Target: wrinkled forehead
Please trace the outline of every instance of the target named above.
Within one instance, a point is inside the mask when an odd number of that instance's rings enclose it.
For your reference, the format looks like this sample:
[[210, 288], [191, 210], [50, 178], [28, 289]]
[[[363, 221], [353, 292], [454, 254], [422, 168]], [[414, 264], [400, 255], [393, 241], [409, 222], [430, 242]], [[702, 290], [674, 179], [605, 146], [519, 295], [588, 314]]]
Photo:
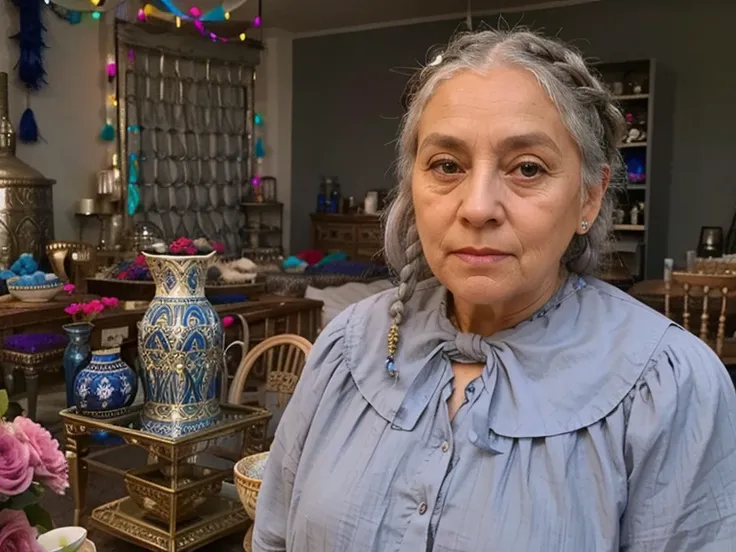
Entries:
[[417, 129], [417, 147], [421, 147], [428, 137], [442, 135], [475, 146], [490, 145], [509, 141], [513, 136], [534, 135], [561, 151], [577, 146], [565, 125], [555, 104], [533, 74], [525, 69], [502, 66], [494, 66], [485, 71], [462, 71], [440, 82], [426, 103], [419, 118]]

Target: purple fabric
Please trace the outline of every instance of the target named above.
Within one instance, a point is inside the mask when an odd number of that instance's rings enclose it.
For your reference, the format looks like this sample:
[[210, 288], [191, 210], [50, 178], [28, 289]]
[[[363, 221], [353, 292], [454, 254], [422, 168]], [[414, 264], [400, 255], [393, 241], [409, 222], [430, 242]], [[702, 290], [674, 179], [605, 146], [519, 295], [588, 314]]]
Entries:
[[65, 335], [50, 333], [41, 333], [37, 334], [19, 334], [6, 337], [3, 342], [3, 347], [8, 350], [29, 354], [49, 351], [66, 347], [68, 340]]

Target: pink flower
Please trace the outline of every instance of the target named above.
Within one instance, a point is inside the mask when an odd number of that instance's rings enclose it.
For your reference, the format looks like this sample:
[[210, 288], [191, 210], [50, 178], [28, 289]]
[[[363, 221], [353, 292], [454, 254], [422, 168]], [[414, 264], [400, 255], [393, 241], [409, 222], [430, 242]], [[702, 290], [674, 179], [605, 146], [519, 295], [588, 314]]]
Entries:
[[0, 511], [0, 550], [10, 552], [43, 552], [43, 548], [37, 543], [37, 530], [30, 525], [25, 513], [21, 510], [4, 509]]
[[65, 313], [66, 313], [73, 317], [82, 312], [82, 305], [78, 303], [73, 303], [65, 308]]
[[126, 270], [119, 272], [116, 279], [125, 280], [129, 279], [129, 274], [127, 270]]
[[[27, 445], [18, 438], [7, 423], [1, 423], [0, 428], [0, 500], [21, 494], [29, 488], [33, 479], [33, 468], [30, 463], [30, 451]], [[1, 546], [0, 550], [7, 550]]]
[[117, 298], [111, 297], [102, 297], [100, 301], [105, 308], [114, 309], [112, 308], [117, 308], [119, 305], [119, 301]]
[[234, 322], [234, 317], [230, 316], [226, 316], [222, 318], [222, 323], [224, 328], [227, 328], [231, 326]]
[[132, 264], [135, 266], [142, 267], [147, 267], [147, 262], [145, 257], [143, 254], [139, 254], [134, 260]]
[[169, 248], [169, 252], [173, 254], [191, 255], [195, 255], [197, 251], [196, 247], [191, 239], [183, 237], [176, 240], [170, 244]]
[[34, 478], [58, 494], [63, 494], [68, 485], [68, 466], [64, 454], [60, 449], [58, 441], [52, 438], [51, 434], [42, 426], [23, 416], [19, 416], [13, 420], [13, 426], [20, 441], [27, 444], [30, 454], [30, 464], [34, 472]]
[[68, 283], [64, 285], [63, 289], [68, 295], [72, 295], [75, 291], [76, 290], [76, 286], [72, 283]]
[[225, 253], [225, 249], [224, 245], [220, 243], [215, 241], [211, 241], [210, 244], [214, 251], [219, 254], [223, 254]]

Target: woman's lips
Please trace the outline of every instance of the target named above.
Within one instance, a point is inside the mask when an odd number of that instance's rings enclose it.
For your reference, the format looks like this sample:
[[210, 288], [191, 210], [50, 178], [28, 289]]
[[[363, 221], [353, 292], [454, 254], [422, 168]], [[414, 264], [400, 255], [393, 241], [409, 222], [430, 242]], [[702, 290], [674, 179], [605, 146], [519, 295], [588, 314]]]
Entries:
[[464, 248], [453, 252], [453, 253], [458, 259], [469, 264], [476, 265], [485, 265], [497, 263], [510, 257], [510, 254], [491, 249]]

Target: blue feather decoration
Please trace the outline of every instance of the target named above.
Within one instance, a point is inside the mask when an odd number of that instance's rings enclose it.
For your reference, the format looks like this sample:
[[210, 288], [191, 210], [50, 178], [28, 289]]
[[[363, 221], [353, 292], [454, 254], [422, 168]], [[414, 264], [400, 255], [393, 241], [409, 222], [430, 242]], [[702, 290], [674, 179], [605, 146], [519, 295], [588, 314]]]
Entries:
[[39, 138], [38, 128], [33, 111], [28, 107], [23, 113], [20, 120], [18, 136], [22, 143], [36, 143]]
[[18, 10], [20, 26], [19, 32], [10, 37], [18, 42], [20, 55], [16, 66], [20, 80], [31, 90], [39, 90], [46, 84], [43, 52], [46, 47], [44, 40], [44, 34], [46, 30], [43, 24], [42, 17], [43, 0], [12, 0]]

